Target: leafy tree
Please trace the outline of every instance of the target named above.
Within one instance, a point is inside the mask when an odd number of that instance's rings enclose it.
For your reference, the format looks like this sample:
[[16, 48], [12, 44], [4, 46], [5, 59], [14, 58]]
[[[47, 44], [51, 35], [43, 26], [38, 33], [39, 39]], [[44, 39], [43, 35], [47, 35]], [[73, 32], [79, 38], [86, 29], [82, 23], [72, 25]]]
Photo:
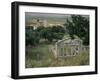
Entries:
[[54, 39], [58, 40], [63, 38], [63, 37], [65, 33], [65, 29], [63, 27], [59, 26], [54, 26], [52, 27], [53, 39]]
[[64, 28], [60, 26], [54, 26], [52, 27], [46, 27], [45, 29], [45, 27], [41, 29], [40, 34], [41, 37], [46, 39], [51, 42], [54, 40], [52, 39], [60, 40], [58, 39], [62, 39], [65, 32]]
[[61, 26], [53, 26], [52, 28], [52, 32], [60, 33], [58, 32], [62, 33], [65, 33], [65, 31], [63, 27]]
[[34, 30], [30, 29], [26, 29], [26, 45], [34, 45], [34, 46], [38, 44], [39, 44], [39, 40], [42, 39], [49, 40], [47, 41], [51, 42], [55, 39], [56, 40], [62, 39], [64, 35], [65, 31], [63, 27], [59, 26], [54, 26], [52, 27], [38, 27], [38, 28]]
[[43, 28], [40, 32], [41, 37], [48, 40], [48, 41], [52, 42], [53, 39], [52, 34], [51, 27], [46, 27], [48, 28]]
[[39, 32], [45, 28], [46, 27], [40, 26], [36, 28], [38, 29], [34, 30]]
[[34, 46], [38, 44], [40, 39], [39, 34], [39, 33], [32, 30], [27, 30], [26, 28], [26, 45], [34, 45]]
[[79, 38], [83, 40], [83, 44], [88, 45], [89, 45], [89, 19], [86, 17], [84, 17], [80, 15], [73, 15], [68, 19], [67, 19], [65, 24], [64, 24], [67, 30], [67, 31], [72, 39], [76, 38], [73, 36], [75, 35], [79, 37]]

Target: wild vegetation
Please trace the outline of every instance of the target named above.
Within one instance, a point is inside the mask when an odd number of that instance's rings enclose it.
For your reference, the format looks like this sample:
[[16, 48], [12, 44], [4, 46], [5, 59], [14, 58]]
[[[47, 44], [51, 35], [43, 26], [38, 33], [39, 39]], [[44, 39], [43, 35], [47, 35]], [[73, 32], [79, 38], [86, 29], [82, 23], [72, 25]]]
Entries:
[[57, 41], [62, 39], [64, 38], [68, 38], [75, 39], [77, 37], [82, 40], [84, 45], [89, 45], [89, 22], [88, 18], [78, 15], [73, 15], [68, 19], [66, 19], [66, 21], [63, 27], [59, 26], [45, 27], [42, 26], [37, 28], [38, 29], [32, 30], [34, 29], [26, 29], [26, 34], [25, 32], [26, 38], [26, 58], [25, 62], [26, 68], [41, 67], [45, 67], [62, 66], [71, 66], [88, 65], [89, 63], [89, 49], [87, 53], [82, 52], [80, 55], [72, 57], [62, 58], [57, 58], [59, 59], [54, 58], [54, 54], [50, 51], [50, 46], [54, 46]]
[[75, 16], [77, 15], [72, 15], [70, 19], [67, 19], [65, 24], [64, 24], [66, 28], [68, 31], [67, 31], [71, 38], [74, 39], [76, 34], [77, 37], [78, 36], [82, 41], [83, 39], [83, 44], [85, 45], [89, 45], [89, 19], [85, 17], [79, 15]]

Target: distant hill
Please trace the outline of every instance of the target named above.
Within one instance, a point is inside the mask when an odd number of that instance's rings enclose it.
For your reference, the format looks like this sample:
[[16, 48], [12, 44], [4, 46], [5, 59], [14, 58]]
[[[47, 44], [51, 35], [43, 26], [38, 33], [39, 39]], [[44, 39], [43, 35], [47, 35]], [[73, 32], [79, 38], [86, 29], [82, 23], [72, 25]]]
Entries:
[[[66, 19], [71, 17], [71, 14], [62, 14], [58, 13], [60, 14], [54, 13], [43, 13], [29, 12], [25, 12], [25, 23], [26, 25], [29, 24], [27, 25], [32, 24], [35, 22], [32, 20], [38, 20], [38, 19], [42, 21], [46, 20], [46, 21], [48, 25], [57, 24], [63, 25], [66, 21]], [[88, 18], [88, 16], [86, 15], [81, 15], [83, 16]]]

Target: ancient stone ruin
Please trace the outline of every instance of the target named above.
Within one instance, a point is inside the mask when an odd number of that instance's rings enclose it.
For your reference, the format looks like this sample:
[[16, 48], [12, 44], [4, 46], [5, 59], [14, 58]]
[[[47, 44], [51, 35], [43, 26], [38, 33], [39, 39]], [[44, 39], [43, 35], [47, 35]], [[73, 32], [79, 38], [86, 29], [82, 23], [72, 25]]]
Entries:
[[75, 56], [81, 53], [82, 50], [85, 51], [89, 48], [82, 45], [82, 40], [78, 39], [70, 40], [72, 39], [62, 39], [64, 40], [60, 40], [57, 42], [56, 43], [54, 47], [52, 47], [52, 51], [55, 57], [68, 57]]

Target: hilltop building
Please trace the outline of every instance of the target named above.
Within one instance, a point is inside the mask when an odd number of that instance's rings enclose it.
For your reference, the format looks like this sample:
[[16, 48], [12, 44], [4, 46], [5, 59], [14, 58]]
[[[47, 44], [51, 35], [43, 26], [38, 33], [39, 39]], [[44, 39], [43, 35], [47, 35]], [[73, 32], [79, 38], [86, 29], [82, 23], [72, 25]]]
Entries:
[[47, 25], [47, 21], [46, 20], [38, 19], [33, 19], [32, 21], [26, 22], [26, 27], [29, 27], [33, 29], [36, 29], [41, 26], [46, 27]]
[[50, 27], [55, 26], [62, 26], [63, 28], [63, 24], [59, 24], [59, 22], [48, 22], [47, 20], [43, 19], [33, 19], [33, 20], [26, 22], [25, 26], [26, 24], [26, 28], [27, 27], [31, 29], [37, 29], [39, 27], [43, 27], [41, 26], [45, 27], [49, 27], [48, 26]]

